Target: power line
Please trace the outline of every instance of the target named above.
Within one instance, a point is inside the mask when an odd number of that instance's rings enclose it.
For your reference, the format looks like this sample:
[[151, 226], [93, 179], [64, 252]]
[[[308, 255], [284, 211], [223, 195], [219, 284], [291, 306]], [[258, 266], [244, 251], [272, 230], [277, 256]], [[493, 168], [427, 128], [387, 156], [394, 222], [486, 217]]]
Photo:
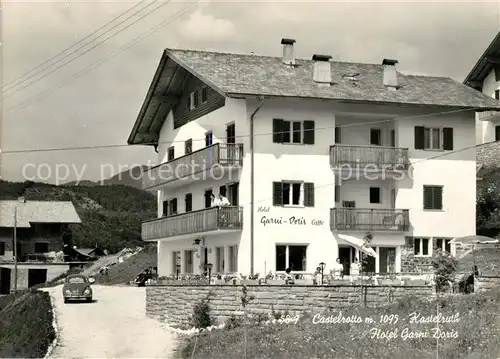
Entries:
[[[315, 130], [323, 130], [339, 128], [344, 128], [360, 126], [364, 126], [372, 124], [391, 122], [420, 118], [456, 113], [467, 111], [472, 111], [475, 109], [461, 109], [457, 110], [446, 111], [422, 115], [418, 115], [405, 117], [401, 117], [394, 119], [388, 119], [363, 122], [359, 122], [347, 124], [322, 127], [315, 128]], [[20, 150], [12, 150], [2, 151], [1, 154], [25, 153], [42, 152], [52, 152], [67, 151], [82, 150], [103, 149], [127, 147], [132, 147], [128, 144], [112, 144], [108, 145], [85, 146], [79, 147], [66, 147], [42, 149]], [[163, 141], [152, 143], [146, 143], [142, 145], [170, 144], [177, 143], [184, 143], [185, 141], [178, 140], [180, 141]], [[268, 136], [273, 134], [276, 132], [265, 132], [267, 133], [254, 134], [254, 137], [261, 136]], [[236, 138], [246, 138], [252, 136], [249, 134], [240, 135], [234, 136]], [[201, 141], [205, 141], [204, 137], [199, 139], [192, 139], [193, 142]]]
[[[68, 64], [79, 58], [105, 42], [135, 24], [139, 21], [171, 2], [173, 0], [167, 0], [158, 6], [137, 19], [114, 34], [113, 34], [90, 48], [86, 50], [70, 60], [63, 63], [59, 66], [53, 69], [49, 72], [38, 78], [17, 89], [13, 92], [3, 97], [3, 98], [7, 98], [24, 89], [53, 73]], [[138, 11], [140, 12], [145, 8], [150, 6], [152, 4], [147, 4], [149, 5]], [[159, 0], [154, 0], [155, 2]], [[135, 12], [132, 16], [136, 14]]]
[[9, 87], [9, 85], [14, 83], [42, 67], [56, 58], [70, 50], [79, 44], [90, 38], [109, 25], [130, 11], [146, 1], [147, 0], [143, 0], [129, 8], [113, 19], [100, 27], [77, 42], [63, 50], [31, 69], [14, 79], [2, 85], [2, 89], [5, 87]]
[[79, 78], [103, 64], [126, 50], [142, 40], [143, 39], [164, 27], [177, 19], [187, 13], [190, 9], [195, 7], [199, 0], [196, 1], [168, 19], [161, 22], [156, 26], [152, 28], [145, 33], [137, 37], [113, 53], [103, 57], [91, 65], [76, 74], [72, 77], [56, 86], [43, 91], [29, 99], [18, 104], [10, 107], [5, 110], [7, 112], [11, 111], [17, 108], [22, 109], [37, 101], [35, 100], [47, 94], [55, 91], [63, 87], [67, 84]]

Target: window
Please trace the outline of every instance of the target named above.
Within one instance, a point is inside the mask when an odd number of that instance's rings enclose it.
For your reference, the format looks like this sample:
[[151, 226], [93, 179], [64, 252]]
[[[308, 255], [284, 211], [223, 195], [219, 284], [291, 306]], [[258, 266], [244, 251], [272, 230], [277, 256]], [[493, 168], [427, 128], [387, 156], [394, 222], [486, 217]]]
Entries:
[[211, 206], [211, 196], [213, 192], [212, 189], [210, 189], [205, 191], [205, 208], [210, 208]]
[[397, 146], [396, 145], [395, 130], [391, 130], [390, 134], [391, 136], [390, 141], [390, 145], [393, 147]]
[[339, 203], [340, 201], [340, 187], [341, 186], [337, 185], [335, 187], [334, 199], [335, 197], [335, 203]]
[[415, 126], [415, 149], [428, 150], [453, 150], [453, 128], [428, 128], [420, 126]]
[[500, 125], [497, 125], [495, 128], [495, 141], [500, 141]]
[[495, 90], [495, 94], [494, 95], [495, 99], [500, 100], [500, 89], [496, 89], [498, 90]]
[[414, 255], [417, 256], [430, 256], [429, 244], [430, 242], [428, 238], [414, 238]]
[[193, 273], [193, 263], [194, 251], [192, 250], [188, 250], [184, 251], [184, 273], [188, 274]]
[[174, 146], [172, 146], [168, 148], [168, 161], [172, 161], [175, 157], [175, 150]]
[[232, 206], [238, 206], [239, 204], [239, 182], [235, 182], [227, 186], [227, 197], [229, 201]]
[[307, 246], [303, 245], [276, 245], [276, 271], [285, 271], [288, 267], [293, 271], [305, 271], [307, 266], [306, 260], [307, 250]]
[[226, 197], [226, 186], [224, 185], [222, 186], [220, 186], [219, 193], [220, 194], [225, 197]]
[[370, 129], [370, 145], [382, 146], [382, 137], [381, 130], [379, 129]]
[[192, 195], [193, 194], [189, 193], [185, 195], [185, 211], [188, 212], [192, 211]]
[[177, 213], [177, 198], [174, 198], [169, 201], [168, 208], [169, 210], [168, 215], [176, 215]]
[[49, 252], [48, 243], [46, 242], [36, 242], [35, 245], [35, 249], [34, 247], [35, 253], [45, 253]]
[[197, 108], [199, 105], [200, 99], [200, 95], [199, 90], [197, 90], [193, 92], [194, 108]]
[[443, 208], [442, 200], [443, 194], [443, 186], [425, 186], [424, 184], [423, 191], [423, 204], [424, 210], [442, 210]]
[[284, 143], [307, 144], [314, 144], [315, 138], [315, 130], [314, 132], [315, 125], [314, 121], [286, 121], [282, 119], [273, 119], [273, 143]]
[[181, 260], [181, 252], [177, 251], [173, 252], [172, 253], [172, 273], [174, 274], [178, 274], [176, 273], [180, 272]]
[[215, 268], [217, 273], [224, 273], [224, 247], [217, 247], [216, 250], [216, 268]]
[[189, 139], [185, 141], [185, 154], [190, 154], [192, 151], [192, 139]]
[[449, 253], [450, 255], [451, 253], [451, 239], [441, 238], [437, 238], [435, 239], [436, 243], [436, 248]]
[[370, 187], [370, 203], [374, 204], [378, 204], [381, 203], [380, 188], [376, 187]]
[[230, 273], [234, 273], [238, 271], [238, 246], [237, 245], [228, 247], [228, 252], [229, 256], [228, 261], [229, 259], [229, 268], [228, 268]]
[[167, 216], [168, 214], [168, 206], [169, 202], [170, 201], [166, 200], [164, 202], [163, 200], [163, 205], [162, 216]]
[[0, 256], [4, 256], [5, 254], [5, 242], [1, 241], [0, 242]]
[[284, 181], [282, 182], [273, 182], [273, 206], [299, 206], [314, 207], [314, 183], [295, 182]]
[[234, 123], [226, 126], [226, 142], [229, 144], [234, 144], [235, 142], [235, 125]]
[[341, 142], [341, 128], [340, 126], [336, 126], [335, 129], [335, 144], [340, 144]]
[[213, 135], [211, 131], [210, 131], [205, 134], [205, 146], [207, 147], [212, 145], [213, 143]]
[[208, 98], [208, 88], [209, 87], [205, 86], [201, 89], [201, 102], [203, 103], [207, 102]]

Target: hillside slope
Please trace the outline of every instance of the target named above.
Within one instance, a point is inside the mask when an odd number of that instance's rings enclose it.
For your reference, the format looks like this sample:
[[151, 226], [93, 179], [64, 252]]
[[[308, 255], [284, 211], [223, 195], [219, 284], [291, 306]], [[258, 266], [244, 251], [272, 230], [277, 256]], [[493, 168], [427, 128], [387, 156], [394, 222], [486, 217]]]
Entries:
[[103, 179], [101, 183], [104, 185], [113, 185], [117, 184], [134, 187], [135, 188], [142, 189], [142, 175], [143, 171], [150, 167], [144, 164], [143, 166], [137, 166], [127, 170], [121, 172], [107, 179]]
[[50, 299], [48, 293], [42, 292], [27, 292], [18, 293], [17, 297], [13, 295], [0, 297], [0, 358], [43, 358], [56, 335], [52, 324], [53, 316]]
[[93, 247], [97, 245], [113, 252], [118, 251], [125, 247], [132, 247], [136, 245], [143, 245], [141, 238], [141, 221], [156, 217], [156, 198], [150, 193], [126, 185], [112, 185], [102, 186], [98, 185], [88, 186], [79, 185], [75, 186], [67, 185], [59, 186], [33, 182], [12, 182], [0, 181], [0, 199], [15, 199], [20, 196], [24, 196], [28, 200], [68, 200], [72, 201], [82, 221], [81, 225], [71, 225], [73, 245], [81, 247]]
[[156, 244], [149, 244], [138, 253], [120, 263], [118, 263], [110, 267], [107, 275], [96, 274], [95, 276], [97, 283], [111, 285], [128, 283], [134, 280], [139, 273], [146, 268], [151, 267], [157, 267], [157, 248]]

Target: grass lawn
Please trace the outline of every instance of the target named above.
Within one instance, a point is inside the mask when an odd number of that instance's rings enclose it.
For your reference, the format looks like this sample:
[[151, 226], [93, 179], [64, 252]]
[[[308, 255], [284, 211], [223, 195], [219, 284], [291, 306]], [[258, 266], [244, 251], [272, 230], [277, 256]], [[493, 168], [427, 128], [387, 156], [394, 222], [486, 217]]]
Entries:
[[27, 291], [19, 293], [16, 297], [12, 295], [0, 297], [0, 358], [43, 358], [45, 355], [49, 346], [55, 338], [55, 332], [52, 325], [53, 315], [51, 307], [49, 294], [45, 292], [32, 292]]
[[[297, 323], [263, 325], [251, 324], [248, 331], [248, 358], [337, 358], [341, 359], [362, 358], [375, 358], [434, 359], [439, 349], [439, 359], [465, 359], [496, 358], [500, 357], [500, 292], [484, 294], [463, 295], [425, 301], [408, 298], [389, 307], [375, 309], [371, 308], [353, 307], [342, 311], [343, 317], [359, 316], [364, 322], [351, 324], [345, 323], [337, 324], [314, 323], [314, 315], [319, 314], [324, 318], [330, 315], [338, 316], [338, 312], [303, 315]], [[200, 335], [196, 344], [195, 358], [243, 358], [243, 328], [239, 327], [215, 331]], [[410, 323], [410, 313], [415, 312], [423, 316], [435, 315], [438, 307], [441, 314], [445, 316], [458, 315], [458, 322], [439, 324], [440, 331], [453, 338], [439, 340], [438, 350], [433, 330], [436, 324]], [[189, 338], [178, 354], [181, 358], [191, 358], [195, 338]], [[381, 333], [393, 333], [393, 338], [388, 339], [375, 336], [376, 329]], [[410, 333], [428, 333], [428, 337], [412, 338]], [[366, 317], [373, 318], [373, 323], [364, 323]], [[380, 323], [380, 317], [385, 315], [386, 322]], [[409, 332], [403, 332], [406, 327]]]

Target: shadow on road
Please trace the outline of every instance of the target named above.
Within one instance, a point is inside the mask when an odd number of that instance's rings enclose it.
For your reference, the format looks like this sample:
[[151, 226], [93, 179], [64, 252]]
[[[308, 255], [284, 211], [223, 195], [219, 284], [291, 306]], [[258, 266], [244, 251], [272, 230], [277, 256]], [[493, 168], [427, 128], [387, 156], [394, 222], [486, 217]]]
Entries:
[[85, 300], [71, 300], [66, 303], [67, 304], [89, 304], [96, 303], [99, 301], [95, 299], [94, 299], [93, 300], [89, 302]]

